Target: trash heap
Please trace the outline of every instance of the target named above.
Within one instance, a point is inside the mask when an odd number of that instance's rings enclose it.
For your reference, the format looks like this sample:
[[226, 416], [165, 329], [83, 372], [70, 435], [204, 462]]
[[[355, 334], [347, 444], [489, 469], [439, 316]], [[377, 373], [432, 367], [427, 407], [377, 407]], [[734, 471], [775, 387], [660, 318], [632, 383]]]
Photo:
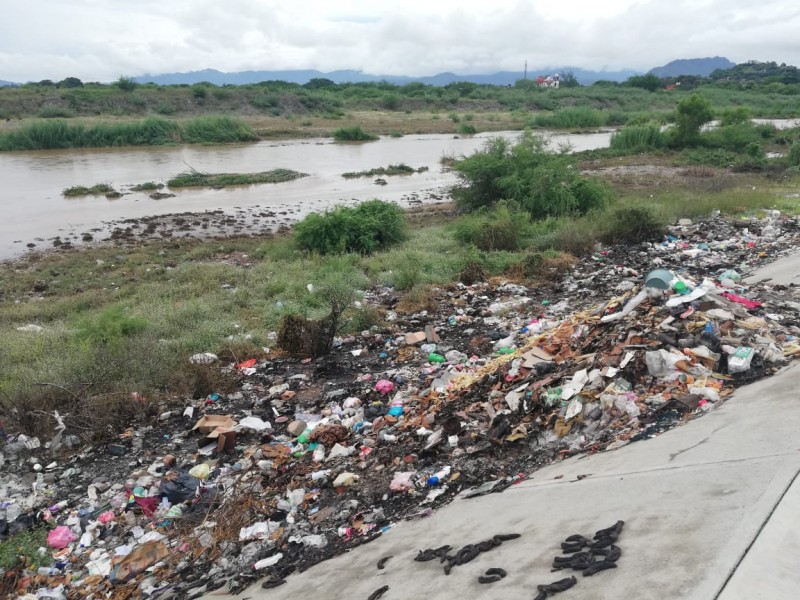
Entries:
[[20, 598], [187, 598], [225, 586], [235, 592], [261, 578], [265, 587], [279, 586], [289, 575], [384, 534], [402, 519], [424, 518], [446, 502], [500, 491], [531, 475], [539, 467], [577, 453], [612, 450], [657, 434], [717, 407], [740, 385], [769, 375], [800, 354], [800, 306], [795, 288], [765, 284], [745, 285], [741, 276], [751, 267], [793, 249], [797, 223], [770, 214], [771, 220], [743, 227], [718, 219], [704, 225], [680, 224], [663, 243], [601, 250], [556, 286], [531, 288], [508, 282], [451, 285], [438, 291], [438, 310], [401, 316], [393, 307], [399, 298], [390, 287], [369, 290], [364, 301], [386, 309], [387, 327], [338, 340], [332, 354], [315, 360], [280, 357], [223, 366], [210, 352], [191, 356], [191, 362], [237, 374], [238, 390], [188, 402], [179, 410], [165, 410], [149, 427], [132, 427], [107, 446], [74, 449], [81, 442], [70, 432], [59, 431], [59, 452], [52, 452], [36, 438], [10, 436], [1, 450], [5, 463], [0, 488], [5, 516], [0, 534], [7, 535], [46, 525], [48, 538], [36, 561], [7, 568], [1, 577], [2, 591]]

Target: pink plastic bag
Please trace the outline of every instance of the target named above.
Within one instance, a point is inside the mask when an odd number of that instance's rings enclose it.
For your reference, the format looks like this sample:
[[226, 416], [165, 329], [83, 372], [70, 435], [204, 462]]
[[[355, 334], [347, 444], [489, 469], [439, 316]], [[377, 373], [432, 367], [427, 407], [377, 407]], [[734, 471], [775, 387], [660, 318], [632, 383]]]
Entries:
[[66, 547], [77, 538], [67, 526], [59, 526], [49, 532], [48, 531], [47, 542], [49, 546], [55, 549], [62, 549]]
[[378, 392], [384, 395], [392, 392], [395, 388], [395, 384], [389, 380], [381, 379], [376, 383], [375, 388]]
[[115, 513], [112, 511], [107, 511], [99, 515], [98, 521], [103, 524], [107, 524], [115, 519]]

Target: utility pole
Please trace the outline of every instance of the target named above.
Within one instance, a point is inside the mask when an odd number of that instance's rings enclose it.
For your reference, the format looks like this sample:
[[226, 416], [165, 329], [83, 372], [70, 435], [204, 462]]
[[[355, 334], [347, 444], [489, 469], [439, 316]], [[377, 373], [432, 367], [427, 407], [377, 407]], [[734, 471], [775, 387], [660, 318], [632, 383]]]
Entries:
[[524, 71], [524, 80], [528, 81], [527, 80], [527, 60], [525, 60]]

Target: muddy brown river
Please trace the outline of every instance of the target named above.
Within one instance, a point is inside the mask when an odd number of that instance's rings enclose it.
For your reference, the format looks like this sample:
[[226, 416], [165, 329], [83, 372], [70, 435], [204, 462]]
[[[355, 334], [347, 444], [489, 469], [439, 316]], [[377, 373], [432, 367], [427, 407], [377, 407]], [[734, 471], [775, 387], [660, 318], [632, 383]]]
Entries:
[[[82, 233], [92, 232], [94, 239], [103, 239], [119, 220], [177, 213], [221, 210], [231, 214], [266, 210], [275, 215], [269, 225], [258, 222], [257, 228], [264, 229], [291, 222], [308, 212], [376, 197], [404, 205], [441, 199], [457, 178], [441, 168], [440, 159], [445, 155], [461, 156], [474, 152], [491, 136], [518, 137], [520, 132], [499, 132], [459, 138], [452, 135], [412, 135], [361, 144], [337, 144], [328, 139], [318, 139], [217, 146], [185, 146], [44, 151], [0, 153], [0, 260], [23, 253], [31, 242], [38, 249], [50, 248], [54, 237], [79, 243]], [[193, 188], [169, 191], [177, 196], [155, 201], [145, 193], [128, 192], [129, 186], [148, 181], [162, 182], [190, 168], [206, 172], [252, 172], [283, 168], [306, 172], [310, 176], [286, 183], [231, 187], [218, 190]], [[373, 178], [345, 180], [340, 174], [399, 163], [430, 168], [426, 173], [385, 178], [387, 186], [376, 186]], [[547, 134], [552, 148], [567, 144], [575, 151], [608, 147], [611, 131], [591, 134]], [[112, 201], [102, 196], [63, 198], [62, 189], [76, 185], [90, 186], [107, 182], [125, 195]]]

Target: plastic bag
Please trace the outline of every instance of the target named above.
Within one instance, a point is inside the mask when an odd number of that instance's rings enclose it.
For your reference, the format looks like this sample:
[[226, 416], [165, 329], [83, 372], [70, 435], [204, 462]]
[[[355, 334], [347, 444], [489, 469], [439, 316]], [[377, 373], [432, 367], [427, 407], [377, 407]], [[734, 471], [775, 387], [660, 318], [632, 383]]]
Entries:
[[77, 538], [72, 532], [68, 526], [59, 526], [49, 532], [48, 531], [47, 542], [50, 547], [56, 549], [61, 549], [65, 548]]

